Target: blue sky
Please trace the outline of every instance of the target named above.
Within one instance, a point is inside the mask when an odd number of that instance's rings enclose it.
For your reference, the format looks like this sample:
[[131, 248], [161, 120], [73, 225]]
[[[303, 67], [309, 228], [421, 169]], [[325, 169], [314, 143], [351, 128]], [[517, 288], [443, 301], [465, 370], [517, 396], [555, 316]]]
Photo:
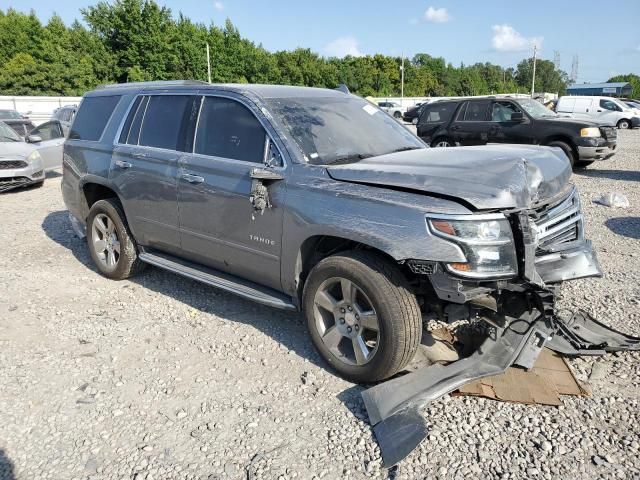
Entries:
[[[531, 53], [534, 44], [539, 45], [541, 57], [553, 60], [555, 51], [559, 51], [562, 69], [569, 73], [574, 55], [579, 57], [579, 82], [604, 81], [612, 75], [624, 73], [640, 73], [640, 0], [617, 0], [613, 3], [597, 0], [548, 1], [538, 0], [533, 2], [496, 0], [438, 1], [324, 0], [320, 1], [294, 0], [251, 1], [247, 0], [158, 0], [176, 14], [180, 11], [197, 22], [222, 24], [227, 17], [231, 19], [243, 35], [270, 50], [290, 49], [300, 46], [309, 48], [324, 55], [363, 54], [379, 53], [410, 56], [418, 52], [439, 56], [456, 65], [487, 61], [505, 66], [514, 66], [518, 61]], [[80, 8], [93, 4], [98, 0], [65, 0], [59, 3], [39, 0], [0, 0], [0, 10], [12, 7], [22, 11], [33, 9], [44, 22], [56, 11], [68, 23], [80, 16]]]

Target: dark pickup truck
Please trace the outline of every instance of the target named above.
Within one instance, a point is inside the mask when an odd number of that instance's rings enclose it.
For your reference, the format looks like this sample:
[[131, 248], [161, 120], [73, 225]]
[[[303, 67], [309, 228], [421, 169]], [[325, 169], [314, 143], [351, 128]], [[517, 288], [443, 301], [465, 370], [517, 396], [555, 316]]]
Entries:
[[474, 98], [438, 101], [428, 104], [422, 109], [417, 126], [417, 135], [433, 147], [443, 147], [477, 145], [483, 145], [489, 143], [505, 143], [554, 146], [563, 150], [572, 165], [585, 167], [597, 160], [609, 159], [615, 152], [617, 144], [617, 131], [615, 127], [601, 126], [592, 122], [570, 118], [561, 117], [535, 100], [526, 98]]
[[499, 373], [513, 364], [530, 367], [544, 345], [573, 355], [594, 348], [635, 346], [635, 342], [586, 319], [577, 331], [555, 313], [555, 291], [563, 281], [602, 275], [597, 259], [585, 234], [578, 192], [570, 182], [571, 167], [559, 149], [533, 146], [483, 146], [460, 149], [431, 149], [388, 114], [358, 97], [335, 90], [260, 85], [209, 85], [195, 81], [110, 86], [85, 94], [64, 147], [63, 197], [76, 232], [87, 237], [89, 251], [98, 271], [111, 279], [124, 280], [148, 264], [174, 272], [272, 307], [304, 311], [312, 342], [322, 357], [341, 375], [355, 382], [375, 382], [400, 374], [422, 346], [423, 314], [435, 313], [442, 321], [464, 318], [486, 321], [491, 331], [474, 354], [445, 366], [424, 367], [365, 390], [363, 397], [386, 464], [392, 466], [408, 454], [426, 435], [426, 422], [417, 409], [423, 404], [471, 380]]

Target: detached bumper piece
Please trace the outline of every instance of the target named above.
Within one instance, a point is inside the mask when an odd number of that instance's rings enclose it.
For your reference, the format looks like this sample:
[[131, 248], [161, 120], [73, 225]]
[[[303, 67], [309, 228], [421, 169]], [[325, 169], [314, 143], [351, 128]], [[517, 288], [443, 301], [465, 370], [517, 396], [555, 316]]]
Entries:
[[421, 411], [426, 404], [472, 381], [504, 373], [512, 364], [531, 369], [544, 346], [559, 353], [567, 355], [600, 355], [610, 352], [626, 350], [640, 351], [640, 339], [617, 331], [599, 322], [584, 311], [575, 312], [568, 320], [557, 317], [551, 312], [540, 313], [535, 311], [517, 318], [508, 317], [503, 328], [494, 327], [493, 332], [471, 356], [446, 365], [433, 365], [377, 385], [363, 392], [362, 396], [386, 467], [392, 467], [409, 455], [428, 435], [427, 422]]
[[631, 336], [615, 330], [599, 322], [586, 312], [579, 310], [572, 315], [567, 321], [558, 317], [557, 322], [558, 329], [555, 336], [547, 343], [547, 347], [557, 352], [568, 356], [589, 355], [602, 355], [608, 352], [625, 351], [623, 350], [640, 351], [640, 338]]
[[421, 412], [423, 406], [440, 397], [471, 381], [502, 373], [513, 364], [527, 368], [531, 368], [545, 344], [553, 333], [554, 327], [549, 317], [535, 312], [535, 315], [526, 315], [517, 319], [510, 317], [503, 328], [495, 327], [492, 333], [472, 355], [445, 366], [433, 365], [380, 384], [363, 392], [362, 396], [386, 467], [394, 466], [412, 452], [426, 437], [428, 433], [427, 423]]

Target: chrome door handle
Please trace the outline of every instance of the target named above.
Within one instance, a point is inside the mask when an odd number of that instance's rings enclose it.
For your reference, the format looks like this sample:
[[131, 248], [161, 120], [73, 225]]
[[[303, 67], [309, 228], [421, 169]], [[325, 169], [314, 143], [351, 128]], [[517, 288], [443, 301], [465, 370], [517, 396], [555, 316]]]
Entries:
[[142, 159], [147, 158], [148, 155], [146, 153], [138, 152], [137, 153], [133, 153], [132, 156], [135, 158]]
[[120, 160], [116, 160], [115, 163], [116, 166], [123, 169], [127, 169], [132, 167], [132, 164], [128, 162]]
[[193, 184], [203, 183], [204, 182], [204, 178], [203, 177], [191, 174], [183, 174], [182, 173], [181, 178], [186, 181]]

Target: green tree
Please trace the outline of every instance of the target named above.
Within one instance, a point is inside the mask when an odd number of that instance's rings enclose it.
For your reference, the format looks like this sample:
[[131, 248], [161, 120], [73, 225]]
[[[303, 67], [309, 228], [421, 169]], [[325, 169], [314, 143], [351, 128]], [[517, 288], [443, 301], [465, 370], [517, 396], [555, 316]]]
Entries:
[[[536, 62], [536, 73], [535, 86], [536, 92], [556, 92], [561, 95], [566, 93], [566, 88], [568, 84], [568, 75], [563, 71], [556, 69], [554, 63], [548, 60], [538, 59]], [[529, 58], [521, 61], [517, 66], [515, 73], [515, 79], [520, 86], [530, 89], [531, 88], [533, 73], [533, 58]]]

